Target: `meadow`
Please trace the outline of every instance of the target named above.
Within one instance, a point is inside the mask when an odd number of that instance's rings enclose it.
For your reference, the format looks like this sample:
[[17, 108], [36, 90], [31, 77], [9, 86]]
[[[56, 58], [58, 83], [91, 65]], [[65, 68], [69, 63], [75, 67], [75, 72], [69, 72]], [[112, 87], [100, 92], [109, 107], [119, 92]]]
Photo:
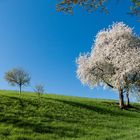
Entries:
[[1, 90], [0, 93], [0, 140], [140, 140], [140, 105], [137, 103], [132, 103], [130, 108], [125, 110], [120, 110], [118, 106], [118, 101], [112, 100], [106, 100], [83, 98], [77, 97], [73, 97], [51, 94], [47, 94], [43, 95], [39, 98], [35, 93], [29, 93], [25, 92], [21, 94], [15, 91], [7, 91]]

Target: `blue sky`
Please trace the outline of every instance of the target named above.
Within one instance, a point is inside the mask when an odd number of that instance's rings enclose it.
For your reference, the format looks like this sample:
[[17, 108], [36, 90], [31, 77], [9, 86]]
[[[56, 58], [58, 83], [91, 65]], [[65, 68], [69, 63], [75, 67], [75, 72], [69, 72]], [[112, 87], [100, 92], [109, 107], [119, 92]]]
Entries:
[[57, 0], [50, 1], [44, 0], [0, 0], [0, 89], [18, 89], [15, 87], [11, 87], [3, 78], [6, 71], [14, 67], [22, 67], [30, 73], [32, 78], [31, 83], [29, 87], [23, 89], [32, 91], [32, 88], [35, 84], [42, 83], [44, 84], [47, 92], [67, 95], [87, 97], [98, 98], [104, 98], [117, 99], [118, 97], [117, 93], [113, 92], [110, 90], [105, 90], [101, 88], [89, 89], [88, 87], [81, 85], [80, 81], [76, 77], [76, 67], [75, 60], [78, 56], [80, 52], [90, 52], [92, 44], [95, 36], [98, 31], [117, 21], [122, 21], [132, 27], [133, 27], [137, 34], [140, 34], [140, 23], [136, 21], [136, 18], [131, 16], [127, 14], [129, 4], [127, 0], [121, 1], [118, 5], [116, 2], [112, 2], [107, 6], [110, 10], [109, 16], [104, 14], [105, 13], [96, 12], [89, 14], [81, 8], [76, 8], [74, 11], [74, 15], [65, 15], [65, 14], [56, 12], [55, 5]]

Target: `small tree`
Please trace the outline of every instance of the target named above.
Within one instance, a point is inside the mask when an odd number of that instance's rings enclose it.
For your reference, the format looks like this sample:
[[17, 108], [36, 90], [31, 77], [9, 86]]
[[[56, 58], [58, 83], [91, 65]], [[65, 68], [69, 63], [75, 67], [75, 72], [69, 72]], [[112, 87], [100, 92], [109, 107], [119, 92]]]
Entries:
[[24, 70], [21, 68], [13, 68], [13, 69], [5, 73], [5, 77], [6, 81], [9, 81], [7, 82], [13, 86], [17, 86], [16, 85], [20, 88], [19, 89], [20, 94], [22, 90], [22, 86], [26, 86], [29, 85], [30, 81], [30, 79], [31, 79], [29, 74]]
[[124, 108], [124, 100], [123, 96], [125, 91], [126, 93], [126, 99], [127, 103], [126, 104], [128, 107], [129, 103], [129, 93], [133, 91], [133, 92], [137, 92], [139, 87], [140, 79], [140, 38], [133, 32], [132, 28], [128, 27], [124, 23], [120, 22], [121, 23], [116, 23], [109, 27], [108, 29], [102, 30], [97, 34], [91, 53], [85, 55], [81, 55], [77, 60], [78, 67], [77, 71], [77, 75], [83, 84], [87, 84], [91, 87], [93, 87], [100, 84], [111, 87], [112, 88], [118, 90], [119, 96], [119, 104], [120, 108]]
[[34, 92], [38, 94], [39, 96], [45, 92], [44, 85], [40, 84], [39, 84], [35, 86], [34, 91]]

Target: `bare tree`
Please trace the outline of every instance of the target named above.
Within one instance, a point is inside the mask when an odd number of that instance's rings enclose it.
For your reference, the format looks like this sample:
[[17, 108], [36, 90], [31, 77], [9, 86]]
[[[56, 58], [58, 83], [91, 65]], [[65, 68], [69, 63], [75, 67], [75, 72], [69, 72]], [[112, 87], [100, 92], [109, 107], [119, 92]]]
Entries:
[[31, 77], [30, 77], [29, 73], [27, 73], [24, 69], [20, 68], [14, 68], [5, 73], [5, 76], [6, 82], [7, 80], [9, 84], [13, 86], [18, 86], [19, 88], [19, 89], [20, 94], [22, 90], [22, 86], [28, 86], [30, 82]]
[[39, 84], [35, 86], [34, 91], [34, 92], [38, 94], [39, 96], [45, 92], [44, 85], [40, 84]]

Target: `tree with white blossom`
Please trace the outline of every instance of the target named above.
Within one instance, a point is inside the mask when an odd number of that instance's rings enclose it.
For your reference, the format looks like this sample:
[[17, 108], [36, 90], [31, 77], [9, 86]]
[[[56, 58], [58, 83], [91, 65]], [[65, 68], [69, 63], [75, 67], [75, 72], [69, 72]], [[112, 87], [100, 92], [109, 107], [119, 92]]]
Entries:
[[137, 94], [140, 90], [140, 38], [134, 33], [133, 29], [129, 27], [122, 22], [117, 22], [119, 23], [115, 23], [107, 29], [104, 29], [97, 33], [95, 40], [92, 47], [91, 53], [85, 54], [80, 55], [78, 59], [77, 60], [77, 76], [81, 81], [82, 83], [87, 85], [91, 87], [91, 88], [97, 85], [101, 85], [110, 87], [114, 89], [118, 90], [119, 96], [119, 104], [120, 108], [124, 108], [124, 101], [123, 96], [125, 92], [126, 94], [126, 104], [128, 107], [129, 103], [129, 94], [133, 92], [137, 92]]

